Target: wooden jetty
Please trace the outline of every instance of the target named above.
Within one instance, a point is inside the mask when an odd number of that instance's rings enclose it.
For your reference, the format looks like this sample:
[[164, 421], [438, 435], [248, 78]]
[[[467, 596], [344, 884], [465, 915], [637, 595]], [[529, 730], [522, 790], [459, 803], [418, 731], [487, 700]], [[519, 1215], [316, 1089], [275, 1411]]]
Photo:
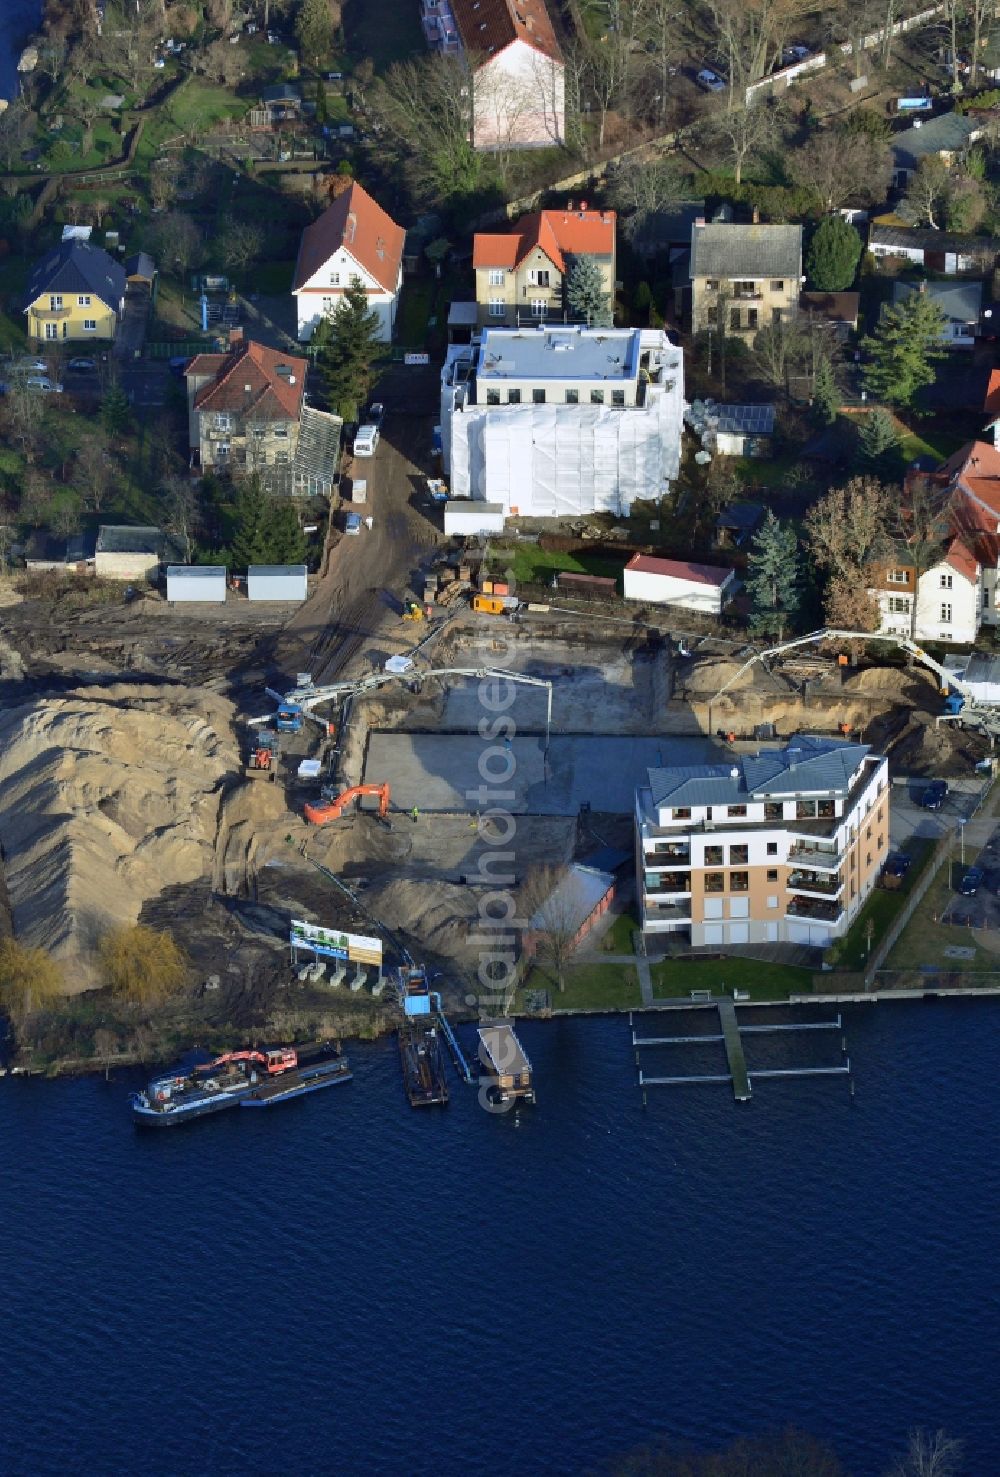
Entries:
[[[632, 1029], [632, 1043], [635, 1048], [640, 1087], [730, 1082], [736, 1101], [750, 1101], [754, 1078], [764, 1079], [816, 1076], [851, 1075], [851, 1063], [847, 1056], [841, 1065], [760, 1069], [750, 1073], [747, 1067], [742, 1041], [743, 1034], [763, 1034], [842, 1029], [841, 1015], [832, 1021], [748, 1025], [738, 1023], [734, 999], [722, 996], [712, 1002], [718, 1011], [721, 1033], [675, 1036], [640, 1037]], [[725, 1046], [728, 1073], [648, 1075], [639, 1066], [638, 1048], [667, 1045], [697, 1045], [722, 1042]]]

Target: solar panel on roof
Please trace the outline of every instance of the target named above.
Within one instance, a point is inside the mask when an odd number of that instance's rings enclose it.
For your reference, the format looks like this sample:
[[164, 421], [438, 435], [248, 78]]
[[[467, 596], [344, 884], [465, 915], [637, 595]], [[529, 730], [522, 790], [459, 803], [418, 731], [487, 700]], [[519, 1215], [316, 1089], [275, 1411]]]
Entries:
[[719, 431], [730, 434], [769, 434], [774, 430], [775, 414], [774, 406], [769, 405], [747, 405], [743, 406], [719, 406], [716, 412]]

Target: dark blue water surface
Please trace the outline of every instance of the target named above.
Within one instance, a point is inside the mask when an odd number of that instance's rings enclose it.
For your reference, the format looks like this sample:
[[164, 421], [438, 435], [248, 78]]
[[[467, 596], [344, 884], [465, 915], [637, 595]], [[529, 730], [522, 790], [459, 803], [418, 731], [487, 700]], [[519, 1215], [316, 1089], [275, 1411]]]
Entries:
[[10, 99], [16, 96], [18, 84], [16, 65], [26, 40], [39, 26], [42, 9], [42, 0], [0, 0], [0, 98]]
[[[136, 1133], [127, 1114], [128, 1080], [0, 1081], [2, 1260], [0, 1469], [7, 1473], [124, 1472], [243, 1474], [316, 1471], [448, 1476], [496, 1466], [526, 1473], [576, 1473], [664, 1433], [706, 1445], [790, 1421], [832, 1441], [854, 1477], [878, 1477], [912, 1425], [942, 1426], [965, 1440], [970, 1477], [996, 1474], [1000, 1176], [996, 1100], [1000, 1061], [1000, 1003], [877, 1005], [845, 1016], [858, 1091], [852, 1107], [844, 1079], [759, 1083], [752, 1104], [736, 1105], [725, 1086], [662, 1088], [643, 1113], [624, 1017], [524, 1025], [541, 1101], [519, 1117], [491, 1118], [458, 1083], [448, 1109], [412, 1111], [404, 1100], [394, 1042], [350, 1047], [354, 1082], [269, 1113], [238, 1112], [162, 1134]], [[839, 1056], [840, 1038], [753, 1042], [749, 1065]]]

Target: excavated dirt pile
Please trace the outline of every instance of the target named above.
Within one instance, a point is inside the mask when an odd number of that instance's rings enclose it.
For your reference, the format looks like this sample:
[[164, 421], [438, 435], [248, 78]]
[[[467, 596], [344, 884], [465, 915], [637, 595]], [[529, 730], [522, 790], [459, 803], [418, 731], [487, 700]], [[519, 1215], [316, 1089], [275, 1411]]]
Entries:
[[143, 903], [173, 884], [190, 882], [212, 871], [223, 779], [237, 771], [239, 759], [232, 731], [233, 706], [227, 701], [196, 689], [122, 686], [78, 691], [15, 708], [0, 715], [0, 835], [15, 935], [26, 944], [45, 946], [64, 962], [67, 991], [75, 992], [94, 984], [93, 951], [107, 927], [136, 922]]

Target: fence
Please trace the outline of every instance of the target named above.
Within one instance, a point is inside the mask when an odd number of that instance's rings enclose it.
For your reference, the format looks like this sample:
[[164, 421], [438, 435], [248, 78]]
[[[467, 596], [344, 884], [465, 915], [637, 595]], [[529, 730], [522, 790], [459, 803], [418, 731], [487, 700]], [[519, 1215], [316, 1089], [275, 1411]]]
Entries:
[[163, 359], [184, 357], [191, 358], [198, 354], [217, 351], [217, 340], [211, 339], [187, 340], [168, 342], [146, 343], [145, 348], [146, 356], [153, 359]]

